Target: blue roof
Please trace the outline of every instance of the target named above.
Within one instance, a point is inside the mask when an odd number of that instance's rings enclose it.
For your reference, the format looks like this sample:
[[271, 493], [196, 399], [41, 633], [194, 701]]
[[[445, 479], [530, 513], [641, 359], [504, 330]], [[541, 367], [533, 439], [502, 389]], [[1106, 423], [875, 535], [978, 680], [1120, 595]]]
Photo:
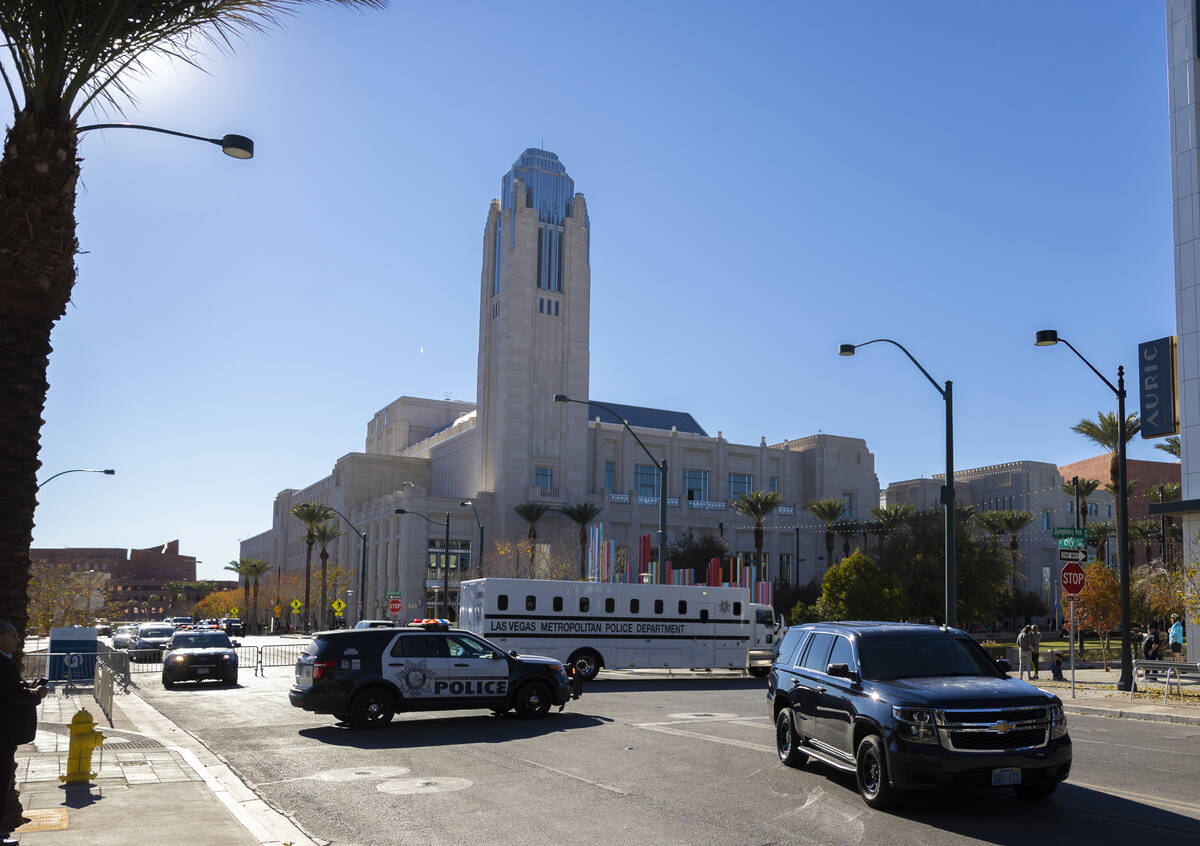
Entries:
[[697, 434], [708, 438], [707, 433], [689, 413], [657, 409], [607, 402], [603, 404], [621, 416], [615, 416], [603, 408], [589, 402], [589, 421], [599, 418], [601, 422], [619, 424], [624, 420], [629, 426], [665, 430], [671, 430], [673, 426], [677, 431]]

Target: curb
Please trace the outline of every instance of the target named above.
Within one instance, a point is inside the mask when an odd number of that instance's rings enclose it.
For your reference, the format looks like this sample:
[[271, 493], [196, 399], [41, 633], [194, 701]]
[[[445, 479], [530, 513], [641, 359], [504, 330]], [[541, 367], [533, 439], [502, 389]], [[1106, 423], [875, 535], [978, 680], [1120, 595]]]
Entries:
[[1186, 715], [1135, 711], [1113, 708], [1096, 707], [1064, 702], [1063, 709], [1067, 714], [1108, 717], [1185, 725], [1200, 725], [1200, 715]]

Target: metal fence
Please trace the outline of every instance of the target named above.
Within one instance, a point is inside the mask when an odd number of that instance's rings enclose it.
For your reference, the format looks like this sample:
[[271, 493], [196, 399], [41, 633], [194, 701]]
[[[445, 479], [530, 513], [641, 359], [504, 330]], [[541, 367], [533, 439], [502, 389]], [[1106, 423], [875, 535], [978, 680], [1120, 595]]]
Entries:
[[112, 725], [114, 681], [114, 670], [107, 660], [107, 656], [101, 655], [97, 657], [96, 665], [95, 682], [93, 688], [93, 697], [111, 726]]

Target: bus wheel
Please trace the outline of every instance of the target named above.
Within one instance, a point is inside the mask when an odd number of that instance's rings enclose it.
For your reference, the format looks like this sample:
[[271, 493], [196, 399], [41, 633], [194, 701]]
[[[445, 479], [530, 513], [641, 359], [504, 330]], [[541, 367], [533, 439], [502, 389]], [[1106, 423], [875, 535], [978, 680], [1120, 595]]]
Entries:
[[575, 651], [570, 657], [567, 662], [574, 667], [577, 675], [582, 681], [587, 682], [593, 680], [599, 672], [602, 663], [600, 657], [595, 651], [587, 649]]

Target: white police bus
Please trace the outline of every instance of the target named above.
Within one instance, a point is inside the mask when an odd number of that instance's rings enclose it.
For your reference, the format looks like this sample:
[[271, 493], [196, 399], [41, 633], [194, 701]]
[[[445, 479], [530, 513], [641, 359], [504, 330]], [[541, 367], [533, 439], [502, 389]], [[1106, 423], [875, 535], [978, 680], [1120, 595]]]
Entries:
[[519, 579], [485, 578], [461, 583], [459, 626], [484, 637], [506, 649], [552, 657], [574, 667], [579, 679], [592, 680], [600, 668], [740, 669], [761, 676], [769, 671], [782, 625], [770, 606], [751, 603], [748, 588], [687, 586]]

